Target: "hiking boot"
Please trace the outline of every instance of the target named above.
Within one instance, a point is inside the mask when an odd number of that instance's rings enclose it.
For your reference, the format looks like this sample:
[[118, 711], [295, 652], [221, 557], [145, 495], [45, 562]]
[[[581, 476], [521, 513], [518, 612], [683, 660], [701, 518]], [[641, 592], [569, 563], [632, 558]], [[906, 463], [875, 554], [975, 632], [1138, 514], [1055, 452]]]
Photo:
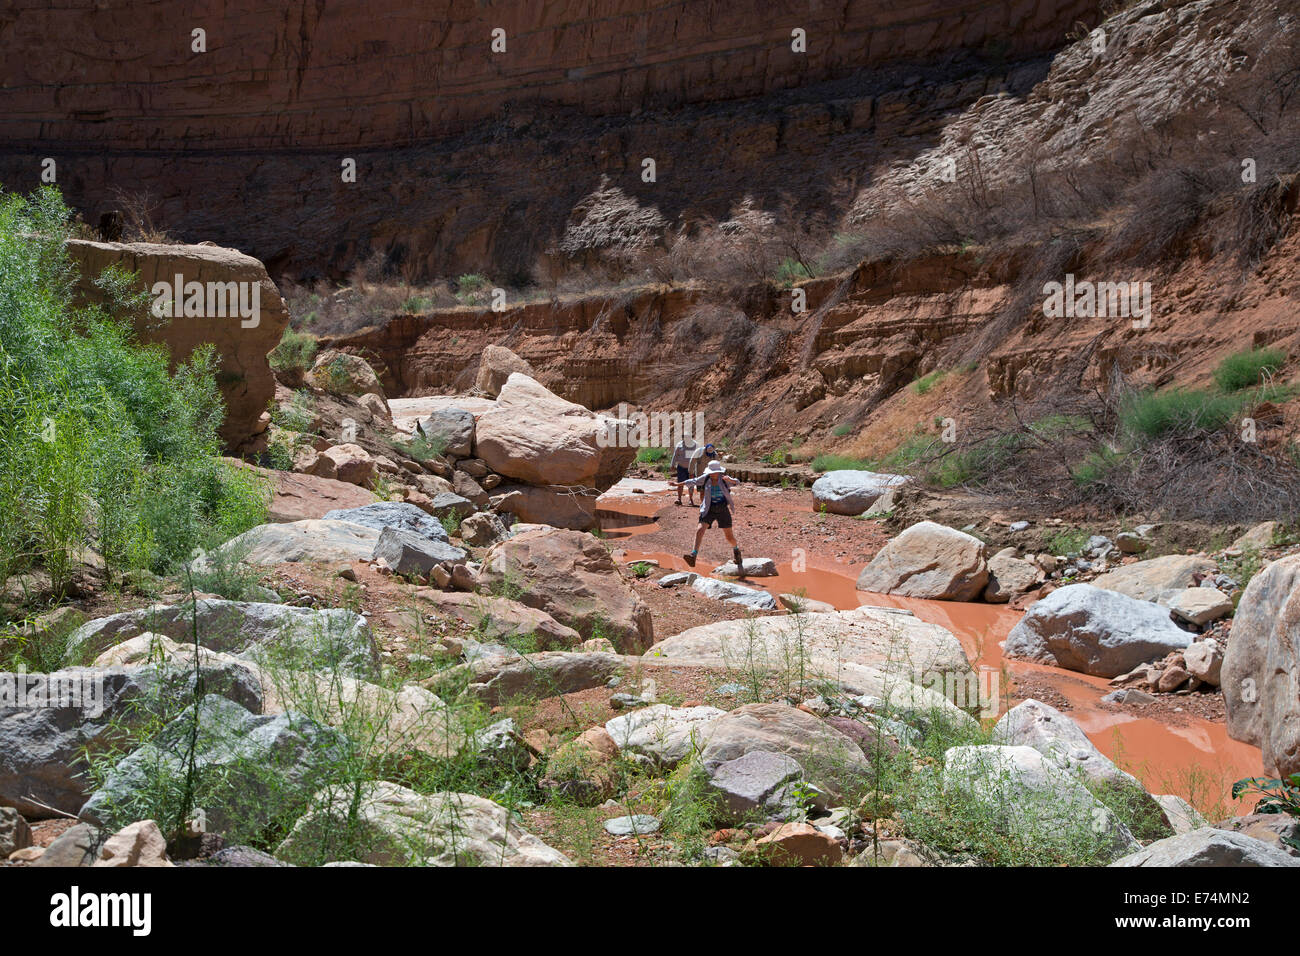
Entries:
[[685, 553], [683, 556], [688, 566], [693, 567], [696, 565], [697, 555], [694, 553]]
[[737, 569], [738, 576], [744, 578], [744, 571], [742, 555], [738, 548], [733, 548], [733, 556]]

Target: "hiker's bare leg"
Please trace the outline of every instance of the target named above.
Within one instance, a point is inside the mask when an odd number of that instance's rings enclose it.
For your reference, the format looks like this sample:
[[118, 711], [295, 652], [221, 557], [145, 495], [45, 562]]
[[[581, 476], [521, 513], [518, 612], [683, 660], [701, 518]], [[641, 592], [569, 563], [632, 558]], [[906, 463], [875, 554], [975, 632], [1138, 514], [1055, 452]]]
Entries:
[[706, 529], [706, 525], [704, 523], [700, 523], [697, 527], [694, 544], [694, 551], [698, 553]]

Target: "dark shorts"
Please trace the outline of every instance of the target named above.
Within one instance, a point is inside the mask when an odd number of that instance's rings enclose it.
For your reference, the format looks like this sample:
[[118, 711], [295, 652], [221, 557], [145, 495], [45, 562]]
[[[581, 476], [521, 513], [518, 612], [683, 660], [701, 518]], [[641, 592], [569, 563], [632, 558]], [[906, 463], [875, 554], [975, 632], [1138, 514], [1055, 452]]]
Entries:
[[707, 513], [701, 516], [700, 522], [707, 527], [711, 527], [715, 521], [720, 529], [732, 528], [732, 516], [726, 503], [717, 505], [711, 505]]
[[685, 466], [679, 465], [676, 468], [676, 480], [680, 482], [688, 481], [689, 476], [688, 470]]

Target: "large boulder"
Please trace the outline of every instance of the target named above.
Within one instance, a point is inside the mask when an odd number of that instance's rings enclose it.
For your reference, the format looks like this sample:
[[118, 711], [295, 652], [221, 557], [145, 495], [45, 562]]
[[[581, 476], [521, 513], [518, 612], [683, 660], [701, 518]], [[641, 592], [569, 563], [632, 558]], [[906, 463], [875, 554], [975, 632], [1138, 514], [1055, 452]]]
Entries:
[[475, 513], [475, 505], [469, 500], [462, 496], [451, 491], [443, 491], [434, 495], [428, 502], [424, 503], [423, 508], [427, 513], [439, 519], [455, 517], [465, 518]]
[[539, 649], [558, 649], [576, 646], [583, 640], [582, 635], [572, 628], [558, 622], [546, 612], [505, 597], [485, 594], [435, 590], [430, 588], [417, 591], [414, 597], [433, 605], [441, 612], [457, 619], [482, 634], [485, 641], [500, 643], [532, 638]]
[[321, 787], [332, 769], [344, 763], [349, 745], [336, 731], [294, 714], [258, 715], [223, 697], [208, 695], [167, 724], [149, 741], [118, 762], [81, 809], [79, 819], [100, 826], [118, 825], [136, 816], [142, 800], [152, 799], [160, 785], [183, 783], [192, 770], [195, 799], [205, 812], [208, 824], [220, 832], [236, 826], [247, 836]]
[[985, 544], [971, 535], [926, 520], [908, 528], [885, 545], [860, 574], [856, 586], [859, 591], [941, 600], [974, 601], [982, 595], [989, 577]]
[[[262, 566], [298, 562], [332, 563], [370, 560], [380, 532], [374, 528], [339, 520], [306, 519], [287, 523], [261, 525], [250, 529], [214, 549], [225, 560]], [[210, 552], [195, 562], [196, 569], [210, 569], [213, 559]]]
[[501, 518], [493, 512], [482, 512], [469, 516], [463, 520], [460, 527], [460, 533], [463, 543], [472, 547], [489, 546], [509, 537], [509, 531]]
[[487, 345], [482, 352], [474, 384], [474, 391], [496, 398], [512, 374], [519, 373], [525, 376], [534, 376], [534, 371], [531, 365], [508, 348], [495, 345]]
[[420, 508], [407, 502], [374, 502], [360, 507], [329, 511], [323, 516], [325, 520], [340, 521], [359, 525], [379, 531], [391, 528], [411, 533], [434, 541], [449, 542], [449, 537], [441, 522]]
[[368, 785], [358, 800], [353, 788], [327, 789], [317, 793], [308, 812], [301, 818], [275, 852], [279, 859], [301, 865], [319, 865], [327, 861], [348, 860], [380, 866], [570, 866], [569, 859], [520, 827], [512, 818], [510, 809], [473, 794], [440, 792], [424, 795], [388, 781]]
[[350, 442], [346, 442], [326, 448], [319, 453], [318, 460], [329, 462], [329, 476], [340, 481], [360, 486], [367, 486], [374, 477], [377, 465], [374, 457], [360, 445]]
[[269, 517], [272, 522], [282, 523], [323, 518], [331, 511], [355, 509], [374, 502], [375, 495], [364, 488], [334, 479], [293, 472], [270, 471], [241, 464], [269, 478], [274, 485]]
[[767, 591], [748, 587], [732, 582], [697, 575], [691, 582], [692, 589], [709, 598], [736, 604], [755, 610], [774, 611], [778, 608], [775, 598]]
[[815, 511], [825, 511], [833, 514], [857, 516], [866, 513], [877, 500], [890, 489], [901, 485], [909, 480], [906, 476], [882, 474], [864, 470], [837, 470], [826, 472], [812, 484], [813, 507]]
[[[225, 418], [219, 433], [228, 447], [238, 448], [259, 432], [259, 419], [275, 395], [276, 381], [266, 356], [276, 347], [289, 321], [288, 309], [260, 260], [236, 250], [209, 245], [114, 243], [68, 240], [66, 249], [79, 271], [78, 295], [102, 303], [104, 293], [92, 281], [111, 265], [137, 275], [137, 287], [151, 291], [158, 282], [173, 290], [177, 274], [187, 283], [202, 283], [205, 291], [203, 308], [167, 309], [173, 314], [160, 320], [148, 312], [132, 317], [140, 340], [163, 344], [176, 364], [187, 360], [196, 348], [209, 342], [216, 347], [218, 363], [217, 382], [224, 400]], [[236, 304], [241, 292], [249, 314], [246, 318]], [[215, 293], [211, 298], [214, 314], [209, 314], [209, 289]], [[235, 299], [227, 298], [233, 288]]]
[[[1242, 816], [1230, 818], [1214, 824], [1216, 828], [1240, 833], [1271, 845], [1294, 857], [1300, 857], [1300, 818], [1286, 813], [1252, 813]], [[1187, 829], [1194, 829], [1198, 826], [1208, 826], [1207, 822], [1193, 810], [1197, 824]]]
[[1091, 793], [1078, 776], [1030, 746], [975, 745], [953, 747], [944, 754], [943, 782], [945, 789], [955, 791], [987, 807], [997, 818], [996, 826], [1016, 828], [1023, 839], [1046, 839], [1061, 834], [1077, 833], [1079, 839], [1093, 839], [1095, 853], [1109, 860], [1140, 847], [1127, 827]]
[[200, 646], [215, 651], [254, 658], [269, 650], [281, 659], [292, 659], [322, 667], [335, 667], [352, 672], [368, 672], [378, 665], [378, 650], [365, 618], [347, 609], [317, 609], [265, 603], [202, 599], [193, 604], [159, 605], [100, 618], [81, 626], [68, 637], [65, 661], [91, 660], [112, 646], [147, 633], [160, 634], [182, 644], [194, 644], [196, 636]]
[[518, 534], [494, 546], [485, 557], [477, 579], [479, 589], [490, 591], [507, 586], [520, 591], [514, 597], [526, 605], [541, 609], [560, 622], [574, 628], [586, 639], [605, 635], [626, 652], [641, 651], [653, 644], [653, 628], [650, 608], [641, 601], [602, 541], [590, 534], [556, 529], [537, 529]]
[[785, 754], [759, 750], [752, 750], [742, 756], [718, 765], [710, 777], [710, 786], [722, 800], [727, 822], [742, 822], [755, 813], [768, 808], [779, 809], [780, 795], [787, 786], [802, 779], [804, 770], [797, 761]]
[[1216, 564], [1206, 557], [1195, 555], [1167, 555], [1148, 559], [1120, 567], [1096, 578], [1091, 583], [1096, 587], [1111, 590], [1135, 599], [1166, 604], [1170, 598], [1195, 584], [1197, 574], [1214, 570]]
[[1202, 586], [1175, 592], [1164, 597], [1160, 603], [1168, 607], [1175, 617], [1188, 623], [1200, 627], [1228, 616], [1233, 613], [1233, 603], [1231, 598], [1216, 588]]
[[[328, 727], [365, 726], [366, 743], [373, 752], [396, 755], [420, 753], [439, 758], [454, 756], [466, 747], [470, 740], [456, 713], [427, 689], [409, 683], [393, 689], [352, 677], [331, 666], [318, 669], [273, 666], [265, 667], [254, 660], [200, 647], [198, 651], [199, 666], [210, 691], [218, 689], [214, 676], [226, 679], [222, 695], [237, 702], [254, 714], [271, 715], [302, 712]], [[96, 662], [113, 661], [116, 666], [151, 669], [166, 664], [163, 674], [191, 675], [196, 654], [192, 645], [180, 645], [161, 635], [146, 634], [107, 650]], [[248, 687], [240, 695], [231, 691]]]
[[318, 354], [311, 370], [306, 373], [305, 380], [309, 385], [334, 394], [358, 396], [373, 394], [383, 400], [385, 396], [382, 384], [372, 367], [363, 358], [334, 349], [326, 349]]
[[710, 706], [674, 707], [664, 704], [656, 704], [617, 716], [606, 722], [605, 729], [619, 749], [634, 752], [650, 759], [660, 766], [670, 768], [703, 748], [707, 742], [714, 722], [726, 712]]
[[1085, 584], [1062, 587], [1035, 603], [1009, 634], [1004, 646], [1004, 655], [1061, 667], [1100, 677], [1113, 677], [1126, 673], [1141, 664], [1163, 657], [1169, 652], [1187, 647], [1192, 637], [1171, 621], [1168, 610], [1150, 602], [1127, 597], [1120, 593]]
[[596, 496], [579, 489], [555, 488], [517, 484], [499, 485], [491, 499], [495, 512], [512, 514], [520, 523], [547, 525], [568, 530], [589, 531], [598, 527]]
[[1072, 719], [1049, 705], [1029, 698], [1006, 712], [998, 721], [993, 730], [993, 742], [1008, 746], [1030, 746], [1064, 769], [1077, 773], [1096, 788], [1103, 788], [1114, 793], [1152, 828], [1168, 822], [1163, 805], [1147, 791], [1137, 779], [1117, 766], [1099, 750]]
[[604, 490], [621, 478], [637, 453], [635, 444], [609, 440], [611, 420], [558, 397], [526, 375], [513, 373], [498, 396], [498, 408], [479, 417], [476, 429], [475, 453], [495, 473], [532, 485], [564, 486]]
[[466, 552], [441, 540], [435, 540], [390, 526], [381, 532], [371, 559], [386, 566], [398, 575], [422, 577], [426, 576], [439, 564], [462, 564], [468, 559]]
[[484, 657], [444, 671], [430, 680], [431, 684], [450, 693], [462, 691], [492, 707], [514, 701], [553, 697], [603, 685], [612, 677], [635, 665], [640, 660], [604, 652], [548, 651], [534, 654]]
[[720, 621], [687, 629], [652, 646], [644, 658], [732, 669], [744, 667], [762, 672], [802, 673], [806, 679], [834, 681], [859, 694], [871, 694], [901, 709], [940, 710], [959, 721], [963, 716], [945, 692], [961, 686], [964, 706], [976, 703], [976, 694], [966, 695], [976, 677], [958, 640], [942, 627], [884, 609], [863, 607], [853, 610]]
[[475, 418], [471, 412], [457, 407], [447, 407], [436, 410], [425, 418], [417, 422], [416, 431], [428, 441], [441, 449], [440, 453], [451, 458], [469, 458], [473, 451], [475, 431]]
[[699, 754], [700, 763], [711, 776], [723, 765], [755, 751], [783, 754], [795, 760], [803, 770], [806, 780], [833, 800], [837, 800], [867, 779], [871, 768], [860, 746], [850, 738], [811, 714], [783, 703], [756, 703], [742, 706], [710, 723], [706, 740]]
[[988, 560], [989, 578], [984, 591], [984, 601], [991, 603], [1006, 603], [1017, 596], [1033, 589], [1038, 583], [1042, 575], [1036, 565], [1029, 561], [1018, 557], [1016, 548], [1005, 548], [994, 555]]
[[1292, 856], [1275, 846], [1242, 834], [1209, 827], [1204, 827], [1155, 842], [1111, 863], [1114, 867], [1300, 867], [1300, 859]]
[[[45, 674], [0, 674], [0, 806], [12, 806], [28, 817], [41, 818], [67, 813], [75, 814], [85, 802], [87, 781], [85, 757], [118, 743], [121, 733], [193, 698], [196, 675], [194, 668], [147, 667], [93, 669], [77, 667]], [[251, 708], [261, 708], [261, 686], [245, 669], [216, 662], [199, 666], [198, 673], [208, 693], [219, 693]], [[7, 692], [22, 686], [26, 700], [9, 699]], [[44, 694], [42, 706], [31, 706], [31, 696], [39, 691]]]
[[1300, 554], [1273, 561], [1251, 579], [1240, 600], [1220, 672], [1220, 683], [1224, 696], [1229, 736], [1260, 748], [1265, 769], [1272, 774], [1285, 777], [1300, 771], [1300, 638]]

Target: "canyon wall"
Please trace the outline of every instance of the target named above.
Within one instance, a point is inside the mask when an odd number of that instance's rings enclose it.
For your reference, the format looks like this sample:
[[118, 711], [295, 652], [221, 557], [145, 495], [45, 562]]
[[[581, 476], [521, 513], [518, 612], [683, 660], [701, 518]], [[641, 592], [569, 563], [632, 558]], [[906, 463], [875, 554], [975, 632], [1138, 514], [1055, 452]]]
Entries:
[[[520, 281], [564, 230], [574, 208], [608, 179], [673, 224], [726, 215], [745, 198], [769, 207], [792, 198], [806, 211], [837, 214], [879, 170], [936, 143], [943, 116], [993, 92], [1028, 90], [1079, 21], [1096, 22], [1101, 0], [893, 0], [832, 4], [635, 0], [518, 4], [451, 1], [416, 8], [387, 0], [279, 5], [259, 0], [50, 4], [19, 0], [0, 11], [0, 184], [22, 192], [38, 186], [46, 157], [57, 162], [57, 183], [92, 228], [124, 205], [120, 192], [153, 199], [156, 221], [174, 240], [236, 246], [266, 262], [273, 274], [340, 277], [376, 251], [410, 277], [485, 272], [498, 281]], [[794, 27], [807, 30], [807, 54], [790, 50]], [[641, 182], [643, 158], [657, 160], [657, 183]], [[506, 30], [506, 53], [491, 53], [491, 30]], [[342, 159], [356, 159], [356, 182], [342, 182]], [[207, 53], [191, 52], [194, 29], [205, 29]]]
[[[111, 5], [86, 0], [58, 3], [15, 0], [0, 15], [5, 81], [0, 93], [1, 140], [14, 146], [178, 150], [211, 147], [224, 150], [378, 147], [421, 143], [483, 120], [507, 105], [534, 102], [574, 107], [589, 114], [623, 113], [750, 96], [838, 76], [866, 65], [901, 59], [930, 60], [955, 49], [995, 45], [1001, 55], [1021, 55], [1055, 48], [1076, 20], [1094, 14], [1098, 4], [1087, 0], [893, 0], [839, 4], [765, 0], [602, 0], [520, 3], [450, 0], [418, 5], [392, 0], [361, 2], [238, 0], [179, 4], [165, 0], [143, 0]], [[806, 30], [807, 53], [791, 51], [793, 28]], [[204, 29], [206, 52], [193, 52], [192, 30]], [[492, 30], [504, 30], [505, 51], [492, 52]]]

